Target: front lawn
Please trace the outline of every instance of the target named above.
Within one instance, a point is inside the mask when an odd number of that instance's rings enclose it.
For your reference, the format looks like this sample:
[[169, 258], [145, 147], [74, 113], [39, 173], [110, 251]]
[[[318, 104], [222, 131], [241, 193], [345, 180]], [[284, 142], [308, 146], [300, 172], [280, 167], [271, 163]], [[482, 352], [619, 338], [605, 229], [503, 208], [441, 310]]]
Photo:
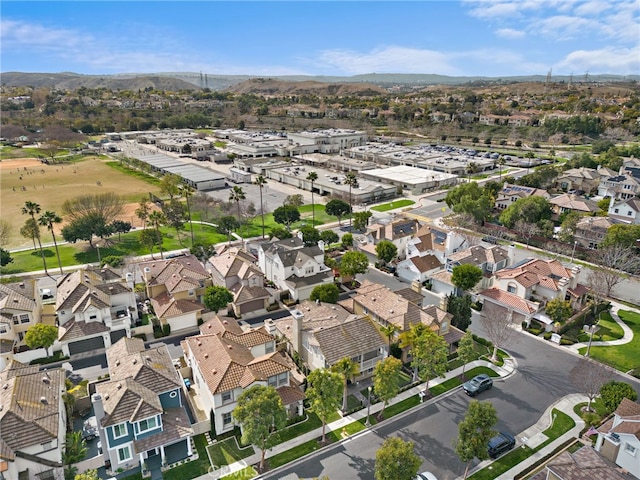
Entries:
[[212, 464], [217, 466], [228, 465], [237, 461], [248, 457], [255, 453], [254, 449], [251, 445], [240, 449], [235, 436], [229, 438], [207, 446], [207, 450]]
[[406, 199], [402, 199], [372, 207], [369, 209], [378, 212], [384, 212], [416, 204], [414, 201]]
[[[630, 327], [633, 333], [633, 339], [628, 343], [621, 345], [616, 345], [591, 347], [590, 352], [590, 356], [596, 360], [611, 366], [623, 372], [627, 372], [640, 367], [638, 353], [640, 350], [640, 314], [634, 312], [623, 310], [619, 310], [618, 315], [626, 325]], [[584, 347], [579, 350], [580, 354], [585, 355], [587, 347]]]
[[164, 480], [183, 480], [196, 478], [208, 473], [211, 465], [207, 453], [207, 443], [204, 434], [200, 434], [193, 437], [197, 452], [198, 452], [199, 458], [182, 464], [165, 471], [162, 474]]

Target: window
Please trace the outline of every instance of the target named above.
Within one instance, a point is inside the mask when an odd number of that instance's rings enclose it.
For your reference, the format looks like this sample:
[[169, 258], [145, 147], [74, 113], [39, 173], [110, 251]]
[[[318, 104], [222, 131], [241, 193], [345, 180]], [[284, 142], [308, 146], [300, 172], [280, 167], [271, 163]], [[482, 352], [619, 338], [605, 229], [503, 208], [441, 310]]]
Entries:
[[18, 337], [19, 341], [22, 341], [24, 338], [24, 332], [18, 332]]
[[278, 375], [278, 382], [279, 386], [286, 385], [288, 380], [288, 374], [289, 373], [285, 372]]
[[627, 214], [628, 216], [632, 216], [632, 211], [628, 211]]
[[515, 285], [510, 284], [509, 286], [508, 284], [507, 291], [510, 293], [514, 294], [516, 293], [516, 289]]
[[222, 415], [223, 422], [223, 426], [229, 425], [232, 421], [232, 416], [231, 412], [227, 412]]
[[7, 333], [8, 329], [7, 325], [5, 324], [0, 324], [0, 334], [4, 334]]
[[268, 385], [275, 388], [277, 387], [277, 376], [273, 376], [268, 378]]
[[124, 423], [113, 426], [113, 431], [114, 439], [122, 438], [128, 434], [126, 423]]
[[222, 399], [223, 403], [227, 403], [232, 401], [233, 396], [231, 391], [227, 391], [222, 393]]
[[312, 274], [314, 271], [314, 267], [308, 267], [305, 269], [305, 273], [308, 274]]
[[139, 433], [140, 433], [153, 429], [157, 427], [157, 421], [156, 417], [153, 417], [143, 420], [138, 423], [138, 429]]
[[195, 291], [192, 289], [188, 291], [188, 295], [190, 296], [194, 296], [195, 295]]
[[615, 214], [619, 213], [619, 209], [617, 207], [615, 210], [614, 208], [614, 213], [617, 213]]
[[131, 450], [130, 446], [124, 446], [126, 447], [122, 447], [117, 450], [118, 454], [118, 459], [119, 463], [121, 463], [132, 459]]
[[95, 320], [97, 319], [97, 315], [90, 315], [89, 319], [91, 320]]
[[636, 447], [629, 443], [625, 443], [624, 451], [629, 454], [633, 456], [635, 456], [636, 455], [637, 449]]
[[265, 345], [265, 351], [266, 353], [270, 353], [274, 352], [275, 349], [274, 344], [275, 343], [271, 342]]

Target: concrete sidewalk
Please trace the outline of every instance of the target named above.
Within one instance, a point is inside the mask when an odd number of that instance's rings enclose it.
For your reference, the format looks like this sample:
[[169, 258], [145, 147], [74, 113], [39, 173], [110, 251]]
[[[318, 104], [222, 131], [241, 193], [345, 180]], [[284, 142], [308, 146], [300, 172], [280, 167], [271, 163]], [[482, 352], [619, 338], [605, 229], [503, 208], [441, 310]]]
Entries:
[[[592, 341], [591, 344], [592, 347], [600, 346], [621, 345], [631, 342], [633, 338], [633, 332], [618, 316], [617, 312], [622, 309], [637, 312], [637, 310], [612, 300], [608, 300], [611, 302], [611, 307], [610, 312], [612, 317], [623, 330], [623, 336], [621, 339], [606, 341]], [[578, 353], [580, 348], [588, 347], [588, 343], [576, 343], [568, 347]]]
[[[200, 480], [218, 479], [230, 474], [241, 470], [250, 465], [258, 464], [260, 460], [260, 451], [256, 448], [257, 453], [240, 461], [227, 466], [219, 467], [213, 467], [212, 471], [198, 478]], [[268, 458], [291, 449], [308, 441], [321, 437], [322, 433], [321, 427], [290, 440], [277, 445], [267, 451], [264, 458]], [[466, 365], [465, 372], [475, 367], [480, 366], [491, 368], [497, 372], [502, 379], [509, 377], [515, 370], [516, 366], [510, 358], [503, 367], [499, 367], [487, 361], [478, 360]], [[326, 425], [326, 433], [333, 431], [340, 431], [344, 427], [367, 416], [367, 409], [364, 408], [356, 412]], [[393, 405], [406, 399], [417, 395], [425, 389], [426, 384], [421, 384], [401, 393], [388, 403]], [[450, 379], [461, 375], [463, 366], [449, 372], [443, 377], [429, 381], [430, 389]], [[376, 414], [383, 408], [383, 403], [379, 402], [371, 405], [370, 410], [371, 417]], [[440, 397], [433, 397], [424, 403], [428, 404], [437, 401]]]

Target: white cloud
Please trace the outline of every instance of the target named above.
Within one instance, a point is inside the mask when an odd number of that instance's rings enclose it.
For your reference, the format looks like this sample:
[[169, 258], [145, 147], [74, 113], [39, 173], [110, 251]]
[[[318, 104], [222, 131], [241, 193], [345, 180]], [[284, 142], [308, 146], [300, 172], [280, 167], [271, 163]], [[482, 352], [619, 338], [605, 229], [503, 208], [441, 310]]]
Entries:
[[559, 15], [547, 18], [535, 23], [532, 28], [538, 31], [541, 35], [563, 40], [571, 39], [583, 35], [590, 30], [595, 31], [599, 29], [598, 23], [593, 20], [579, 17], [564, 15]]
[[363, 53], [347, 50], [328, 50], [321, 52], [318, 62], [326, 64], [337, 69], [346, 74], [383, 73], [434, 73], [446, 75], [457, 75], [461, 72], [450, 64], [447, 54], [431, 50], [415, 49], [396, 46], [389, 46]]
[[596, 0], [592, 1], [589, 1], [585, 3], [577, 5], [574, 10], [574, 14], [581, 16], [596, 16], [607, 10], [611, 8], [611, 6], [608, 2]]
[[71, 30], [58, 28], [49, 28], [39, 25], [22, 22], [7, 20], [0, 21], [0, 39], [4, 48], [19, 49], [24, 49], [34, 51], [55, 51], [62, 52], [69, 49], [73, 50], [85, 48], [91, 41], [90, 37]]
[[502, 28], [495, 31], [495, 32], [497, 36], [509, 39], [516, 39], [524, 37], [526, 35], [524, 31], [514, 29], [510, 28]]
[[622, 75], [637, 74], [640, 70], [640, 46], [636, 46], [632, 48], [620, 48], [618, 49], [611, 47], [595, 50], [579, 50], [572, 52], [556, 65], [554, 65], [554, 71], [574, 72], [607, 73], [614, 73]]
[[492, 20], [506, 18], [512, 20], [516, 17], [520, 17], [525, 12], [535, 11], [547, 5], [547, 2], [539, 0], [466, 0], [465, 3], [471, 7], [470, 14], [475, 17], [488, 20]]

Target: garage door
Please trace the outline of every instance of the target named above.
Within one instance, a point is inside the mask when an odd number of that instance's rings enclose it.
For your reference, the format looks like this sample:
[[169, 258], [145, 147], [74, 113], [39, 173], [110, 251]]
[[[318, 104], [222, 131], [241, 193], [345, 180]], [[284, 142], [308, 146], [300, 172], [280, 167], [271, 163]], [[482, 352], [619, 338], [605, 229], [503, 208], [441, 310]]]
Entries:
[[121, 330], [112, 331], [111, 330], [110, 335], [111, 343], [113, 344], [119, 340], [121, 338], [126, 336], [126, 329], [119, 329]]
[[101, 349], [105, 348], [104, 341], [102, 336], [92, 338], [73, 342], [69, 344], [69, 351], [71, 355], [84, 352]]
[[197, 326], [197, 320], [195, 312], [194, 313], [190, 313], [180, 316], [167, 319], [167, 323], [171, 326], [171, 332], [175, 332], [183, 329]]

